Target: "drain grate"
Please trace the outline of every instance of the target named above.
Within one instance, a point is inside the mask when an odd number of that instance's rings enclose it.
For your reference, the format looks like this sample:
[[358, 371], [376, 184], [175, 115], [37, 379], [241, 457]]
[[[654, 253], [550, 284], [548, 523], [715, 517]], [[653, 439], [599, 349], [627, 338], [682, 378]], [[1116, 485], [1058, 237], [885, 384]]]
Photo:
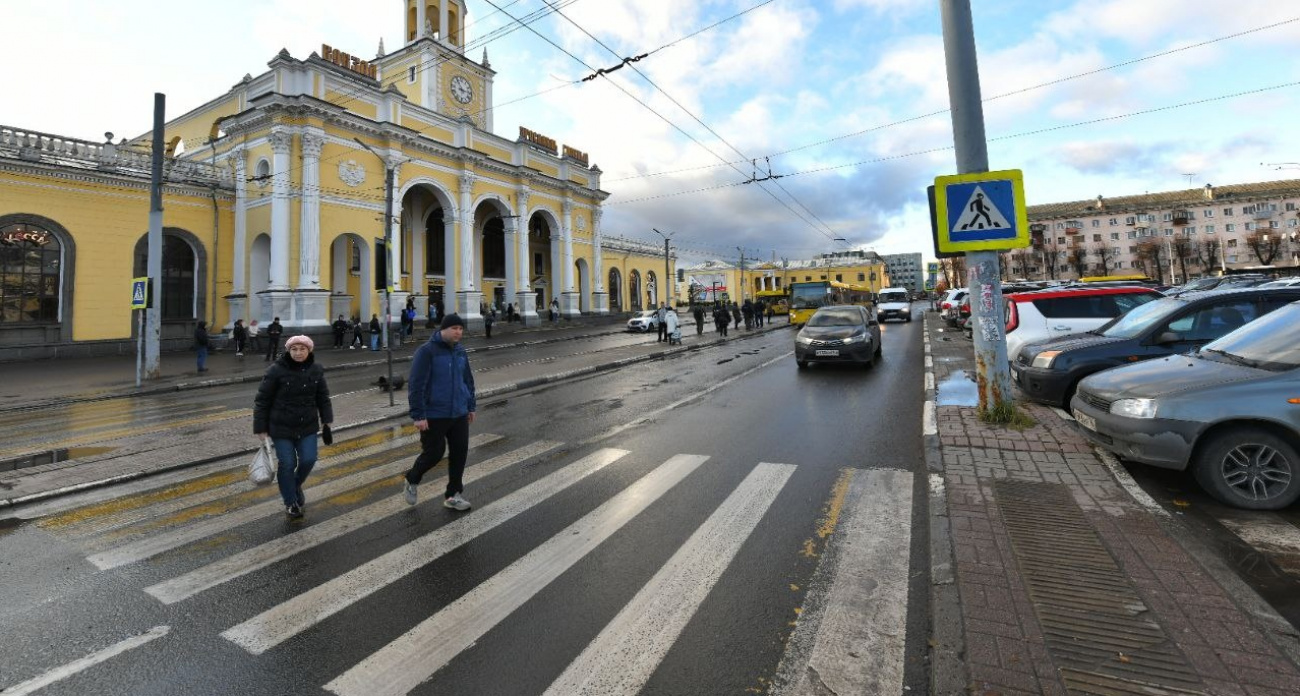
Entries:
[[1169, 639], [1104, 546], [1064, 485], [1000, 480], [994, 483], [994, 493], [1048, 647], [1058, 666], [1068, 691], [1073, 694], [1168, 694], [1173, 695], [1202, 693], [1203, 685], [1175, 644]]

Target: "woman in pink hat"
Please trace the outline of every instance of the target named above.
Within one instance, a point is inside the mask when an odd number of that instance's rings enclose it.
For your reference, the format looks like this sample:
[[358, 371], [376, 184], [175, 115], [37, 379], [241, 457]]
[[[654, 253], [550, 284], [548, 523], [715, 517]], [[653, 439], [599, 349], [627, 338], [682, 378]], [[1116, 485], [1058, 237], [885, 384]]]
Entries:
[[277, 481], [289, 518], [302, 518], [306, 502], [302, 486], [317, 460], [317, 438], [322, 426], [327, 445], [330, 441], [330, 425], [333, 419], [332, 407], [323, 369], [314, 359], [312, 338], [299, 334], [287, 340], [285, 353], [268, 368], [256, 395], [253, 414], [255, 435], [272, 440], [279, 464]]

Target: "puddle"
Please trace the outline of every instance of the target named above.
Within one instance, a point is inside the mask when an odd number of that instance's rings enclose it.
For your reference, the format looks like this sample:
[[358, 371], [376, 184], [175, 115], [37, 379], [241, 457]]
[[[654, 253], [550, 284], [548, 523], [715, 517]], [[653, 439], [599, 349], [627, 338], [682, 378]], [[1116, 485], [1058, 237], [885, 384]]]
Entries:
[[67, 461], [106, 453], [117, 449], [113, 447], [74, 447], [30, 454], [7, 460], [0, 461], [0, 471], [13, 471], [47, 464]]
[[972, 374], [964, 370], [960, 370], [952, 373], [937, 386], [936, 404], [940, 406], [958, 406], [973, 407], [978, 405], [978, 392], [977, 385]]

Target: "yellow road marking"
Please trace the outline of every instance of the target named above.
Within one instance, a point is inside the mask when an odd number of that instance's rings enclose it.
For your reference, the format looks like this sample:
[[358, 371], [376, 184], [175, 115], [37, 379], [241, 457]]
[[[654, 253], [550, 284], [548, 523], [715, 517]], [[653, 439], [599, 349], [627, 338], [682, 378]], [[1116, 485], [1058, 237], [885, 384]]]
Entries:
[[127, 428], [87, 434], [59, 441], [42, 443], [39, 447], [26, 446], [22, 448], [7, 450], [0, 450], [0, 459], [11, 459], [30, 454], [35, 454], [51, 450], [63, 449], [132, 436], [144, 435], [186, 426], [209, 423], [251, 416], [252, 411], [247, 409], [218, 413], [214, 416], [180, 420], [141, 428]]

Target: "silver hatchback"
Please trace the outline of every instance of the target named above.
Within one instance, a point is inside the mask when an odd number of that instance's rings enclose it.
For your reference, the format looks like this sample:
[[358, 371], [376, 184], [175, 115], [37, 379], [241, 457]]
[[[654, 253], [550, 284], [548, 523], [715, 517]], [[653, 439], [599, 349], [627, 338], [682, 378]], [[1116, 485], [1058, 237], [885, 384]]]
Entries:
[[798, 368], [804, 368], [813, 362], [833, 362], [850, 363], [873, 367], [881, 357], [881, 333], [879, 324], [871, 309], [856, 305], [843, 305], [819, 308], [795, 337], [795, 355]]
[[1300, 301], [1277, 310], [1204, 346], [1197, 352], [1123, 366], [1092, 375], [1081, 380], [1070, 407], [1089, 440], [1125, 459], [1178, 471], [1191, 467], [1196, 479], [1211, 495], [1230, 505], [1250, 509], [1281, 509], [1300, 499]]

